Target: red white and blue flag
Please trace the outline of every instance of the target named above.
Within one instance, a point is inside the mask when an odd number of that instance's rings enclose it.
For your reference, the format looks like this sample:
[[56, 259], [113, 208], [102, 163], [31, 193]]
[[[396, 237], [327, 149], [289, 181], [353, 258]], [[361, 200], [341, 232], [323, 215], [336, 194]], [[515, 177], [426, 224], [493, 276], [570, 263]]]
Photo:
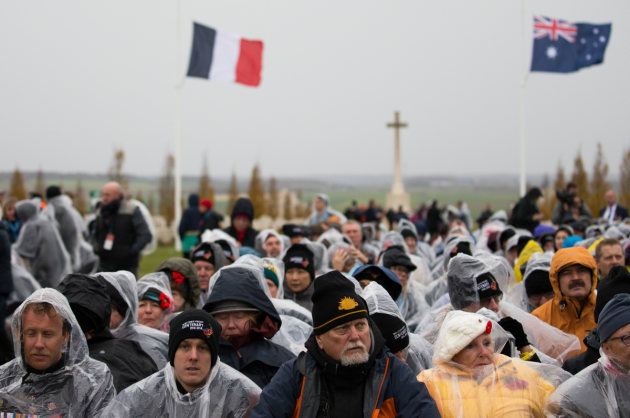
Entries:
[[263, 42], [259, 40], [248, 40], [229, 32], [220, 31], [194, 22], [193, 42], [187, 76], [192, 77], [197, 77], [214, 80], [235, 82], [250, 86], [259, 86], [261, 79]]
[[572, 23], [564, 20], [539, 16], [534, 16], [533, 35], [534, 40], [531, 71], [556, 72], [572, 72], [584, 67], [602, 63], [604, 59], [604, 53], [611, 34], [611, 24]]

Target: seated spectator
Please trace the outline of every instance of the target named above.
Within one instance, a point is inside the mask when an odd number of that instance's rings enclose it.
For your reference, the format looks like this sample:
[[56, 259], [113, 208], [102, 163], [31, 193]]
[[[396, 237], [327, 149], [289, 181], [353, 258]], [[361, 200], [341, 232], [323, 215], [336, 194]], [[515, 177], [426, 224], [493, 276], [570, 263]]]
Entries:
[[168, 276], [163, 272], [156, 272], [144, 276], [137, 282], [138, 312], [138, 323], [157, 330], [168, 332], [168, 324], [174, 312], [174, 302], [170, 288]]
[[256, 274], [261, 271], [242, 266], [235, 266], [222, 269], [213, 281], [208, 300], [204, 307], [221, 325], [221, 338], [219, 338], [218, 353], [223, 362], [244, 374], [262, 388], [269, 383], [281, 365], [295, 356], [285, 348], [270, 341], [280, 328], [282, 323], [279, 315], [263, 289], [264, 284], [262, 274], [258, 278]]
[[283, 283], [284, 298], [292, 300], [309, 311], [313, 308], [311, 298], [313, 291], [313, 284], [315, 277], [314, 253], [304, 244], [293, 244], [287, 251], [283, 259], [285, 270], [285, 277]]
[[122, 391], [104, 412], [102, 416], [115, 417], [246, 417], [259, 398], [260, 390], [253, 382], [240, 373], [222, 363], [218, 356], [217, 337], [221, 332], [221, 327], [208, 313], [197, 309], [191, 309], [176, 316], [170, 323], [169, 342], [169, 364], [156, 373]]
[[226, 258], [220, 245], [212, 242], [203, 242], [191, 250], [190, 259], [195, 267], [199, 283], [200, 291], [200, 300], [199, 307], [202, 307], [208, 296], [208, 287], [210, 279], [215, 272], [226, 265]]
[[44, 416], [63, 416], [82, 417], [97, 416], [116, 394], [111, 372], [105, 364], [89, 357], [85, 338], [65, 297], [54, 289], [44, 288], [36, 291], [21, 304], [14, 313], [11, 325], [16, 358], [0, 367], [0, 410], [8, 416], [24, 416], [28, 414]]
[[168, 276], [174, 304], [174, 312], [180, 312], [184, 310], [196, 308], [200, 303], [200, 286], [195, 267], [190, 260], [178, 257], [173, 257], [166, 260], [159, 265], [157, 269], [158, 272], [164, 272]]

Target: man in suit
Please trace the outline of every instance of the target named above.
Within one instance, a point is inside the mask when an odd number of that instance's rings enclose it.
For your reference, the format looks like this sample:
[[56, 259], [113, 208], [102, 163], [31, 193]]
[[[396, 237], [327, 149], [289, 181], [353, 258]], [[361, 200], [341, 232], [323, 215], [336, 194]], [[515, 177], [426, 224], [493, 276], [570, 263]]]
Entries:
[[617, 221], [621, 221], [629, 216], [627, 208], [624, 207], [617, 204], [617, 200], [615, 192], [612, 190], [608, 190], [605, 195], [605, 198], [607, 206], [601, 209], [599, 213], [600, 218], [604, 218], [610, 223]]

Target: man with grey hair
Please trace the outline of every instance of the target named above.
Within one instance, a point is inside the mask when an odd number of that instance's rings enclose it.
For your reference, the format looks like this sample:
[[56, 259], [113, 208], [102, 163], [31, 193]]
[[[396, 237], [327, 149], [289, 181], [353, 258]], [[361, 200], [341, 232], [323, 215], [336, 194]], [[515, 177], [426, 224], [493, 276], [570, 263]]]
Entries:
[[151, 241], [152, 235], [139, 207], [131, 201], [124, 199], [123, 190], [118, 182], [109, 182], [104, 185], [101, 194], [101, 201], [96, 213], [96, 217], [90, 228], [91, 243], [100, 260], [100, 271], [112, 271], [125, 270], [130, 271], [137, 276], [141, 250]]

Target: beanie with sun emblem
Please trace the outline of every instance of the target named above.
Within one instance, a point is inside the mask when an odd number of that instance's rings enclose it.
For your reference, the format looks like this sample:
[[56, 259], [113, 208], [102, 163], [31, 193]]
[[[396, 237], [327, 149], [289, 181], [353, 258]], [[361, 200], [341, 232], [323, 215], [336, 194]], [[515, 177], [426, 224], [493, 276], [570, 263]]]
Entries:
[[348, 278], [338, 271], [331, 271], [315, 279], [314, 286], [314, 292], [312, 297], [313, 305], [312, 311], [313, 319], [313, 331], [315, 335], [319, 335], [346, 322], [362, 318], [368, 318], [368, 313], [367, 306], [363, 298], [358, 295], [355, 291], [354, 283]]

